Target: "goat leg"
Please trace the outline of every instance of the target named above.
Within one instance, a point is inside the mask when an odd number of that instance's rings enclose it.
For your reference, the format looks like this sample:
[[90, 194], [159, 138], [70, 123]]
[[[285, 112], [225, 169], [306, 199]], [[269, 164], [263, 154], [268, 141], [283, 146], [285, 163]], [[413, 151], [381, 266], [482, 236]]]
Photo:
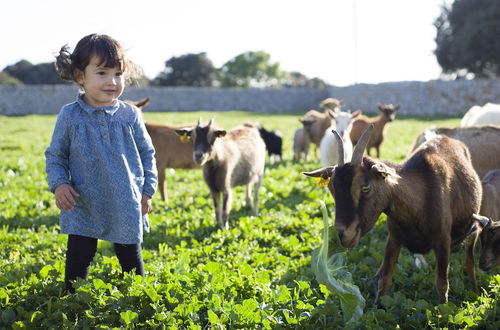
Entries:
[[450, 244], [450, 239], [444, 238], [435, 249], [436, 261], [436, 270], [435, 268], [436, 276], [436, 286], [440, 299], [441, 303], [448, 303], [448, 293], [449, 287], [448, 276], [449, 268]]
[[221, 194], [219, 192], [211, 191], [211, 195], [213, 199], [214, 203], [215, 213], [216, 220], [221, 224], [222, 224], [222, 220], [221, 216], [222, 212], [222, 205], [220, 201]]
[[166, 195], [165, 186], [164, 188], [165, 182], [165, 169], [161, 170], [163, 169], [158, 168], [158, 187], [160, 192], [161, 198], [163, 201], [168, 202], [168, 196]]
[[479, 291], [476, 278], [474, 264], [474, 250], [478, 235], [480, 231], [476, 230], [471, 233], [469, 237], [466, 238], [465, 243], [465, 263], [467, 272], [474, 291], [479, 294]]
[[385, 295], [389, 290], [392, 285], [392, 279], [394, 272], [395, 265], [398, 259], [400, 252], [401, 248], [401, 244], [397, 242], [389, 235], [388, 239], [387, 239], [384, 258], [380, 267], [375, 277], [378, 285], [374, 302], [375, 305], [380, 306], [380, 302], [381, 296]]
[[252, 208], [251, 196], [252, 184], [251, 182], [246, 185], [246, 207], [248, 208]]
[[259, 176], [258, 180], [257, 181], [254, 185], [253, 190], [254, 188], [253, 205], [253, 211], [255, 216], [258, 216], [259, 212], [258, 198], [259, 194], [259, 190], [262, 183], [262, 176]]
[[229, 229], [229, 215], [231, 210], [232, 204], [232, 192], [230, 188], [223, 192], [222, 215], [222, 222], [221, 222], [223, 229]]

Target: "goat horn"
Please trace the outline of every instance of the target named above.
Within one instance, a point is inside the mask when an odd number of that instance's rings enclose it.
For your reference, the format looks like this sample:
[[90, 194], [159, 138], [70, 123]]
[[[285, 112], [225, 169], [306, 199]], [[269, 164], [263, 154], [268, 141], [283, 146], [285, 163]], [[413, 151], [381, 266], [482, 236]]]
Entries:
[[341, 137], [336, 130], [332, 130], [332, 132], [337, 140], [338, 148], [338, 166], [343, 166], [344, 164], [344, 143]]
[[361, 137], [357, 143], [354, 149], [353, 154], [351, 161], [352, 165], [361, 165], [362, 163], [363, 156], [364, 152], [369, 140], [372, 131], [375, 125], [371, 124], [363, 133]]
[[215, 117], [212, 117], [209, 122], [207, 126], [211, 126], [211, 123], [212, 125], [215, 120]]
[[201, 124], [201, 117], [199, 117], [197, 124], [197, 126], [200, 126]]

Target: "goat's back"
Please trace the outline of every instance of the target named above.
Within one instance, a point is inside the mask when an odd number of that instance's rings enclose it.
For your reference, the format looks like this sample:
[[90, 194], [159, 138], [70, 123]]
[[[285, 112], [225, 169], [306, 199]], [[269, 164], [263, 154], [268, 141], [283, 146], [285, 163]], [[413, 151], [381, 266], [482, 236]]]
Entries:
[[481, 125], [500, 125], [500, 104], [488, 103], [481, 107], [476, 105], [470, 108], [464, 116], [461, 121], [461, 127], [467, 127]]
[[[454, 128], [436, 128], [429, 130], [432, 133], [443, 135], [462, 141], [468, 148], [470, 152], [473, 166], [480, 178], [482, 177], [489, 171], [495, 169], [500, 168], [500, 127], [491, 125], [485, 126], [460, 127]], [[413, 149], [416, 149], [427, 138], [424, 136], [430, 132], [423, 132], [418, 138]]]
[[194, 124], [178, 125], [172, 125], [149, 122], [146, 122], [145, 126], [152, 140], [153, 145], [155, 149], [155, 156], [159, 171], [163, 168], [176, 168], [185, 169], [200, 168], [193, 160], [193, 146], [191, 142], [183, 143], [175, 132], [175, 130], [187, 127], [192, 127]]
[[[245, 125], [236, 127], [229, 131], [225, 137], [219, 141], [216, 140], [218, 157], [211, 166], [212, 168], [205, 166], [204, 171], [207, 180], [211, 176], [225, 176], [221, 171], [228, 173], [231, 177], [231, 187], [248, 184], [255, 181], [264, 174], [266, 147], [264, 142], [257, 128], [249, 125]], [[221, 189], [223, 182], [213, 182], [217, 187], [215, 190]], [[218, 173], [212, 173], [213, 170]]]

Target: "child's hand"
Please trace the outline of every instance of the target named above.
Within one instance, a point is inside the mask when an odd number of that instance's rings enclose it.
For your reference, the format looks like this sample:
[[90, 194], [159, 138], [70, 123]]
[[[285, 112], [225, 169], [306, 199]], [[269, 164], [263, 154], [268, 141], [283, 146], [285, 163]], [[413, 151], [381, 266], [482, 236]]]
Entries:
[[152, 208], [151, 197], [148, 196], [143, 194], [141, 202], [142, 214], [143, 215], [150, 213], [152, 210]]
[[74, 197], [79, 197], [80, 195], [75, 191], [71, 185], [67, 184], [60, 184], [55, 190], [56, 206], [61, 210], [71, 211], [76, 203]]

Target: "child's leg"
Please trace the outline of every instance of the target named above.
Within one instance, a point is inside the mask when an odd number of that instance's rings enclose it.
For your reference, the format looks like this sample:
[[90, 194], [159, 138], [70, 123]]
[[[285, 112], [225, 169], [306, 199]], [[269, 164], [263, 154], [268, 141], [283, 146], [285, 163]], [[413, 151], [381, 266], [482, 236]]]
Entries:
[[115, 243], [114, 245], [116, 254], [119, 260], [123, 272], [129, 272], [135, 269], [135, 273], [138, 275], [144, 276], [144, 267], [143, 263], [142, 254], [141, 244], [123, 244]]
[[87, 278], [90, 264], [96, 252], [97, 246], [97, 239], [76, 235], [68, 235], [68, 239], [66, 257], [65, 284], [66, 290], [72, 293], [75, 291], [70, 282], [78, 277], [85, 279]]

